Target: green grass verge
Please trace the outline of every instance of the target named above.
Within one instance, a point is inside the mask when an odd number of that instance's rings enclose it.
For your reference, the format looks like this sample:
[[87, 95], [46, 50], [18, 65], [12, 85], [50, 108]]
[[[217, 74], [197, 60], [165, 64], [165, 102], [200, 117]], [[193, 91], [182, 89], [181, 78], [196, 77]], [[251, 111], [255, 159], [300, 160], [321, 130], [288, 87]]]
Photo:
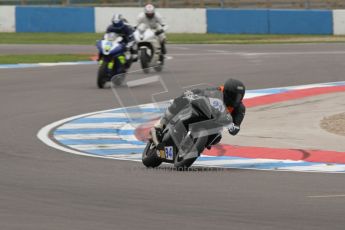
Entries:
[[228, 34], [183, 34], [185, 35], [177, 34], [171, 34], [168, 36], [168, 40], [173, 43], [181, 44], [185, 43], [186, 44], [239, 44], [261, 44], [284, 43], [311, 43], [334, 42], [345, 42], [345, 36], [338, 36], [316, 35], [252, 35], [242, 34], [238, 35]]
[[0, 55], [0, 64], [8, 64], [29, 63], [38, 63], [42, 62], [46, 63], [57, 62], [64, 62], [81, 61], [85, 61], [90, 60], [90, 53], [89, 55], [85, 54], [37, 54], [30, 54], [28, 55]]
[[[169, 43], [182, 44], [259, 44], [282, 43], [309, 43], [332, 42], [345, 42], [345, 36], [312, 35], [243, 35], [221, 34], [182, 34], [172, 33], [167, 35]], [[0, 33], [0, 44], [71, 44], [90, 45], [94, 45], [96, 40], [101, 38], [103, 34], [91, 33]]]
[[91, 33], [0, 33], [0, 44], [71, 44], [90, 45], [94, 45], [102, 36], [101, 34]]

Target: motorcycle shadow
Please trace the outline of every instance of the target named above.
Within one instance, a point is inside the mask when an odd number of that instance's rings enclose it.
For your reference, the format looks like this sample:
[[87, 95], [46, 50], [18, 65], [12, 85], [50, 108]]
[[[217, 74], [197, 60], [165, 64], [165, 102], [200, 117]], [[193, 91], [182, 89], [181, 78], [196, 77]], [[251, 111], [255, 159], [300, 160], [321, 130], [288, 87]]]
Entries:
[[231, 168], [214, 167], [198, 166], [199, 165], [188, 167], [190, 168], [185, 168], [179, 169], [172, 166], [167, 165], [163, 165], [156, 168], [145, 168], [146, 171], [157, 171], [161, 172], [165, 171], [170, 172], [196, 172], [200, 173], [206, 172], [204, 173], [211, 172], [231, 172], [238, 171], [241, 169]]

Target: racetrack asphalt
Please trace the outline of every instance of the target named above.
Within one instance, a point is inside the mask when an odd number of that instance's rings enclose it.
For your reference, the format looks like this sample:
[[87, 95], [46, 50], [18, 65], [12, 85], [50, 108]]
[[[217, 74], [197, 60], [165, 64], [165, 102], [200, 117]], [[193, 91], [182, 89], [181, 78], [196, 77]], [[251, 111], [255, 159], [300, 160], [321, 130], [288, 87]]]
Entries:
[[[344, 229], [345, 193], [344, 175], [337, 174], [258, 171], [244, 170], [225, 170], [198, 168], [188, 172], [178, 172], [166, 167], [155, 170], [147, 170], [140, 163], [92, 158], [68, 154], [46, 146], [35, 137], [41, 127], [60, 119], [84, 113], [112, 108], [119, 106], [111, 90], [98, 90], [95, 83], [97, 65], [84, 65], [0, 70], [0, 131], [0, 229], [53, 229], [91, 230], [96, 229], [174, 229], [178, 228], [195, 229]], [[202, 83], [220, 84], [230, 76], [243, 81], [248, 89], [255, 89], [324, 82], [345, 81], [344, 72], [345, 45], [341, 44], [299, 44], [295, 45], [178, 45], [168, 46], [171, 59], [166, 64], [181, 85], [188, 85]], [[153, 84], [138, 88], [136, 92], [143, 96], [142, 103], [149, 99], [147, 92], [158, 90], [159, 86]], [[59, 51], [68, 52], [70, 46], [60, 46]], [[81, 53], [86, 47], [80, 47]], [[132, 69], [138, 69], [137, 63]]]

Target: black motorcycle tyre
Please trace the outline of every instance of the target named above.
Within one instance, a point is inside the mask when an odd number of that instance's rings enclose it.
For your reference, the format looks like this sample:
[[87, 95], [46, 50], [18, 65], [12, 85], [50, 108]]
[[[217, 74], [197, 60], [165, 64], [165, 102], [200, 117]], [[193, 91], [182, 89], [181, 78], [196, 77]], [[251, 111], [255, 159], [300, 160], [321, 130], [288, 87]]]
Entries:
[[[198, 157], [191, 158], [187, 159], [182, 159], [178, 157], [178, 153], [175, 157], [174, 162], [174, 167], [178, 170], [182, 170], [180, 171], [186, 170], [193, 164]], [[207, 144], [208, 136], [204, 136], [196, 139], [193, 146], [190, 147], [188, 151], [190, 151], [194, 148], [192, 147], [195, 146], [198, 152], [198, 156], [202, 153], [205, 148], [206, 144]]]
[[146, 48], [141, 48], [140, 51], [140, 61], [143, 72], [147, 74], [148, 73], [150, 72], [149, 64], [150, 60], [150, 58], [146, 51]]
[[99, 67], [97, 77], [97, 84], [98, 88], [103, 89], [105, 85], [108, 80], [107, 68], [107, 64], [106, 63], [102, 63], [101, 67], [100, 65]]
[[142, 162], [146, 167], [151, 168], [155, 168], [159, 166], [162, 162], [162, 161], [156, 154], [156, 147], [152, 148], [150, 147], [154, 144], [151, 142], [152, 141], [148, 142], [143, 152], [142, 157]]

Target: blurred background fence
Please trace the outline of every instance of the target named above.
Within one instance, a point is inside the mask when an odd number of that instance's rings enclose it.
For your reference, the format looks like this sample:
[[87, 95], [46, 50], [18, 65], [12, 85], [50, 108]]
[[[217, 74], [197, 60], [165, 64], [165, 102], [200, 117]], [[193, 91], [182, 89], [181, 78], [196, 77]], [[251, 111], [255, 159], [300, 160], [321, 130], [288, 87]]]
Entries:
[[210, 8], [214, 7], [217, 8], [221, 7], [226, 8], [270, 8], [293, 9], [338, 9], [345, 8], [345, 0], [154, 0], [150, 1], [142, 0], [126, 0], [128, 1], [120, 0], [0, 0], [0, 5], [43, 5], [88, 6], [106, 6], [129, 7], [141, 7], [148, 2], [150, 2], [162, 8], [202, 8], [206, 7]]

